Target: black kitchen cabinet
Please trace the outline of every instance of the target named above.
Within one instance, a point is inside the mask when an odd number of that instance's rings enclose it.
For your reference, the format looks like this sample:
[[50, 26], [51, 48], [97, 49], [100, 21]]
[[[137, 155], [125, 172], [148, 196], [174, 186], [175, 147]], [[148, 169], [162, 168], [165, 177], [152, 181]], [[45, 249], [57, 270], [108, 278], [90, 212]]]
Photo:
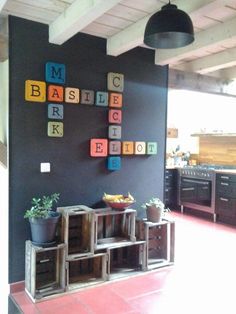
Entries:
[[178, 172], [177, 169], [166, 169], [165, 172], [165, 205], [171, 208], [176, 208], [177, 204], [177, 176]]
[[231, 221], [234, 225], [236, 222], [236, 174], [221, 173], [217, 173], [216, 176], [216, 200], [215, 207], [216, 213], [218, 216], [218, 218], [226, 218], [231, 219]]

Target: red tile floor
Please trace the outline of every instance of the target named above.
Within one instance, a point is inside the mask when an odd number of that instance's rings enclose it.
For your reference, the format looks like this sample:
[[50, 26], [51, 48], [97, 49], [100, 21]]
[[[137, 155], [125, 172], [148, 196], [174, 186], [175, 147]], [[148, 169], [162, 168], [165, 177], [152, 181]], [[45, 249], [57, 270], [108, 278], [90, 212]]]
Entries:
[[235, 298], [236, 276], [236, 227], [228, 226], [185, 214], [171, 213], [176, 222], [176, 232], [175, 265], [143, 273], [137, 276], [114, 282], [109, 282], [64, 296], [39, 303], [33, 304], [24, 292], [19, 292], [12, 294], [24, 314], [42, 313], [49, 314], [144, 314], [172, 314], [176, 313], [185, 314], [236, 314], [236, 308]]

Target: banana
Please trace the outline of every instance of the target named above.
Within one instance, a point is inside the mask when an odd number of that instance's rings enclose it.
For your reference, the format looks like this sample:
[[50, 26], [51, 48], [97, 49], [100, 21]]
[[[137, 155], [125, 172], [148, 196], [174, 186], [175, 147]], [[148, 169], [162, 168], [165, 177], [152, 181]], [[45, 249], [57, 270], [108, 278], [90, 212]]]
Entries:
[[104, 201], [118, 203], [123, 203], [128, 202], [126, 203], [131, 203], [135, 201], [134, 197], [128, 192], [128, 194], [129, 195], [125, 196], [121, 194], [116, 194], [114, 195], [108, 194], [104, 192], [103, 199]]

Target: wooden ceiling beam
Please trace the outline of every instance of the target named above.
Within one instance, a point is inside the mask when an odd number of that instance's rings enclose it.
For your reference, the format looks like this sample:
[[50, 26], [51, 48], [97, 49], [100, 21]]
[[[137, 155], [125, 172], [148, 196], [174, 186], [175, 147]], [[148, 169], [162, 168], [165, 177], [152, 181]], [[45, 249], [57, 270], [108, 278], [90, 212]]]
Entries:
[[95, 20], [116, 5], [121, 0], [111, 0], [107, 1], [101, 0], [76, 0], [54, 21], [49, 25], [49, 42], [56, 44], [62, 44]]

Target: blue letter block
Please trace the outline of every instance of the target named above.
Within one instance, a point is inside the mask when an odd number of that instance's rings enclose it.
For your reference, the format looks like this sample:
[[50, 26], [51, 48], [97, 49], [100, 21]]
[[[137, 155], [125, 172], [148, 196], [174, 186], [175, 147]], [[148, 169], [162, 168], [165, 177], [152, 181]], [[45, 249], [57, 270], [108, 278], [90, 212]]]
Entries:
[[63, 118], [64, 113], [63, 108], [64, 110], [63, 105], [59, 104], [48, 104], [48, 117], [49, 119], [62, 120]]
[[121, 158], [119, 157], [108, 157], [108, 170], [120, 170], [121, 168]]
[[45, 67], [46, 73], [46, 81], [51, 83], [55, 83], [64, 84], [65, 82], [65, 65], [63, 64], [55, 63], [51, 62], [47, 62], [46, 65], [46, 69]]

